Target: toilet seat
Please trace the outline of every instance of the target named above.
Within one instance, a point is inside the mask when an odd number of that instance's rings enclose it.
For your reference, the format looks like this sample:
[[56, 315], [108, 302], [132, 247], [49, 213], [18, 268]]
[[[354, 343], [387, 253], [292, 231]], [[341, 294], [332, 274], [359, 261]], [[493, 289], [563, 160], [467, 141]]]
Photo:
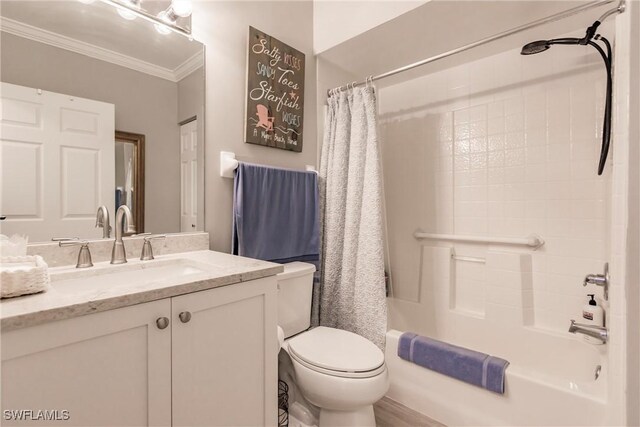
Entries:
[[381, 374], [385, 369], [383, 352], [369, 340], [356, 334], [347, 331], [325, 327], [317, 327], [292, 338], [288, 342], [289, 353], [294, 360], [311, 370], [328, 375], [346, 378], [369, 378]]

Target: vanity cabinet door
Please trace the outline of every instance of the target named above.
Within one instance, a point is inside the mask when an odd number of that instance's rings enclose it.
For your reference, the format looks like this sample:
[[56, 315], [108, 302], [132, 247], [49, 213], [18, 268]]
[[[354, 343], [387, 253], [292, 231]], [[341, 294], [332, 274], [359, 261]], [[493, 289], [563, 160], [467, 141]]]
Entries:
[[275, 277], [271, 277], [189, 294], [172, 298], [172, 326], [173, 426], [256, 426], [277, 424], [277, 283]]
[[[163, 317], [170, 318], [171, 302], [166, 299], [157, 301], [2, 333], [2, 371], [1, 390], [3, 425], [30, 425], [120, 426], [171, 425], [171, 324], [160, 330], [156, 319]], [[66, 417], [62, 411], [68, 411], [68, 421], [48, 421], [16, 422], [7, 420], [7, 411], [30, 410], [57, 410], [60, 418]]]

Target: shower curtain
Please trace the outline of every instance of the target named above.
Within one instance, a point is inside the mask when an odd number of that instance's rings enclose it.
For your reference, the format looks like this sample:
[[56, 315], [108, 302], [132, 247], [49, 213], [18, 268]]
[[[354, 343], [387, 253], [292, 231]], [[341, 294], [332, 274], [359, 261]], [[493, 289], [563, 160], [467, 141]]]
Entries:
[[385, 339], [387, 315], [384, 269], [382, 177], [376, 125], [376, 100], [374, 88], [368, 86], [332, 95], [328, 101], [320, 169], [320, 185], [322, 232], [322, 266], [319, 291], [313, 296], [319, 311], [319, 324], [351, 331], [363, 336], [383, 349]]

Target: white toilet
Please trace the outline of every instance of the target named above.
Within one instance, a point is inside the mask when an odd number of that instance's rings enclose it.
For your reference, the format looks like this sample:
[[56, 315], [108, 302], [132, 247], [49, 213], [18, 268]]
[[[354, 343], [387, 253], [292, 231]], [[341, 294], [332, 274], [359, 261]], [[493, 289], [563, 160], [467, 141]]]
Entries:
[[290, 356], [296, 377], [296, 384], [305, 398], [320, 409], [319, 426], [376, 426], [372, 404], [384, 396], [389, 386], [388, 374], [382, 351], [370, 341], [356, 334], [342, 330], [325, 327], [310, 328], [310, 322], [314, 265], [300, 262], [284, 264], [285, 271], [278, 275], [278, 307], [279, 325], [284, 330], [285, 340], [283, 348]]

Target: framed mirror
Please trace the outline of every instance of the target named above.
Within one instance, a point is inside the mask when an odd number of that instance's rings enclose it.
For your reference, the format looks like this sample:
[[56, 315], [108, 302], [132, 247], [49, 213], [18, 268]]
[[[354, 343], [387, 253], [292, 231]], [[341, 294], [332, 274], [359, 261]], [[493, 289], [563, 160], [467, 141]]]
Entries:
[[[0, 233], [28, 235], [30, 242], [48, 241], [53, 237], [102, 238], [102, 229], [95, 227], [98, 206], [107, 206], [113, 228], [117, 204], [125, 203], [133, 209], [137, 232], [168, 233], [204, 230], [204, 99], [205, 77], [203, 44], [174, 32], [162, 33], [144, 19], [124, 20], [115, 8], [102, 1], [89, 2], [63, 1], [4, 1], [0, 13], [0, 93], [2, 108], [0, 154], [0, 216], [7, 216], [0, 223]], [[169, 6], [170, 1], [147, 2], [145, 7], [161, 9]]]
[[127, 205], [131, 211], [134, 219], [134, 225], [137, 233], [144, 233], [145, 203], [145, 156], [144, 152], [145, 148], [145, 135], [121, 131], [116, 130], [115, 135], [115, 199], [114, 212], [120, 205]]

